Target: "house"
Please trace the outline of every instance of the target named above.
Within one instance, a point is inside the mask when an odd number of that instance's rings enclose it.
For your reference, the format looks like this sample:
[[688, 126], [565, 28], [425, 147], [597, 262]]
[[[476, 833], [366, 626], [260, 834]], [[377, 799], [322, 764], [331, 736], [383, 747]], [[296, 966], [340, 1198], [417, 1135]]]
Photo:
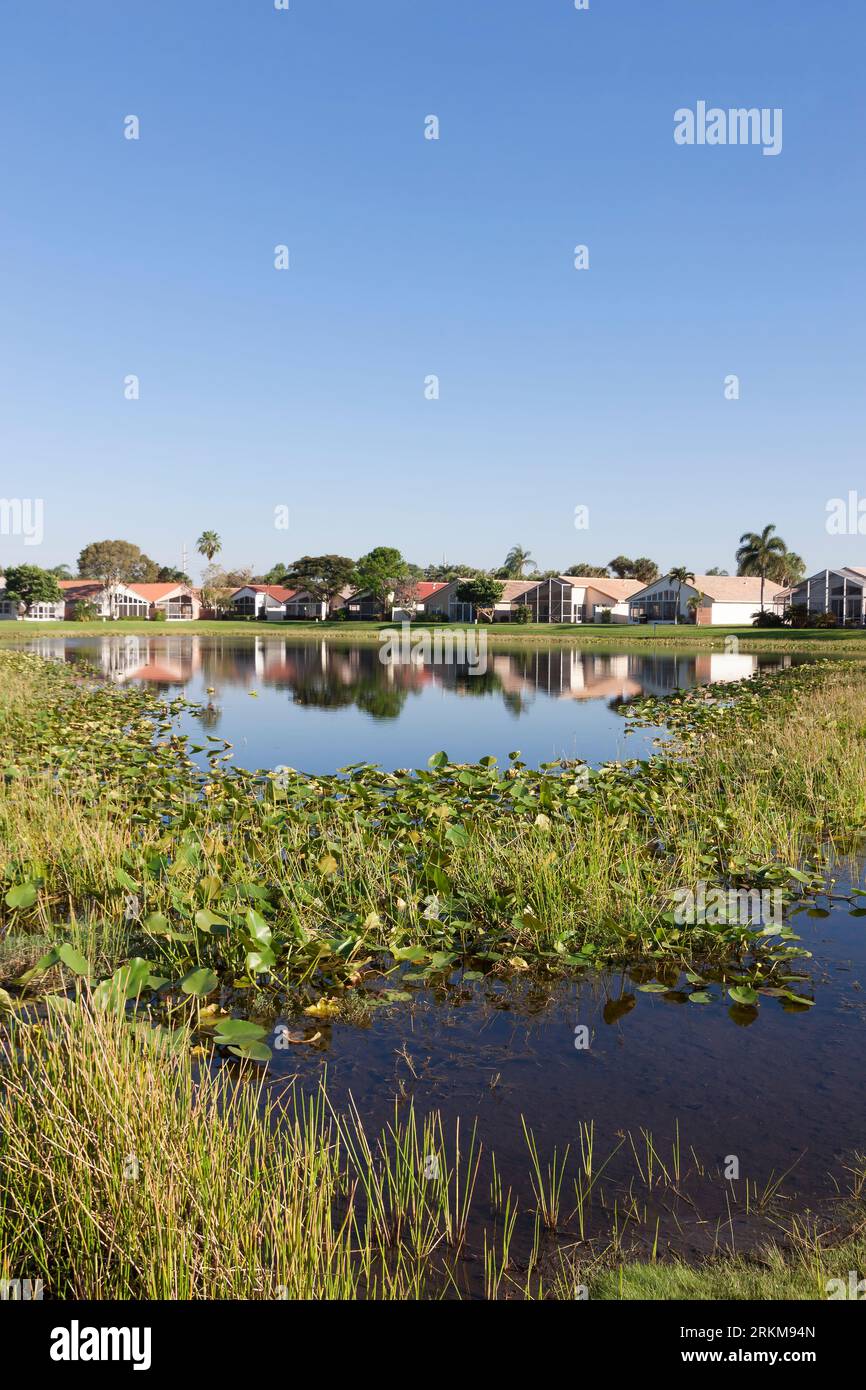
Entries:
[[236, 617], [272, 621], [284, 621], [286, 614], [286, 604], [295, 597], [297, 591], [278, 585], [249, 584], [241, 587], [233, 592], [230, 599], [231, 606]]
[[[370, 590], [358, 590], [350, 595], [342, 605], [347, 618], [357, 620], [384, 620], [386, 616], [386, 608], [381, 599]], [[392, 601], [394, 596], [392, 592], [388, 597], [389, 605]]]
[[[461, 601], [458, 597], [458, 587], [467, 581], [461, 578], [456, 578], [438, 587], [425, 601], [426, 612], [435, 612], [456, 622], [475, 622], [475, 610], [473, 605]], [[502, 582], [502, 596], [494, 607], [493, 616], [494, 621], [507, 621], [513, 619], [513, 613], [524, 593], [534, 587], [535, 580], [511, 580]]]
[[628, 621], [628, 603], [631, 596], [643, 587], [640, 581], [632, 579], [613, 579], [565, 575], [541, 581], [521, 596], [520, 603], [530, 608], [532, 623], [592, 623], [606, 621], [623, 623]]
[[164, 613], [167, 620], [191, 620], [200, 617], [201, 602], [199, 593], [186, 584], [166, 583], [138, 583], [106, 585], [100, 580], [80, 578], [58, 581], [63, 599], [58, 617], [74, 618], [80, 605], [86, 604], [92, 607], [96, 617], [106, 620], [125, 619], [149, 620], [155, 618], [158, 612]]
[[415, 595], [414, 599], [405, 605], [392, 608], [391, 616], [393, 621], [408, 621], [420, 614], [439, 612], [435, 607], [430, 606], [430, 602], [438, 592], [446, 586], [444, 581], [420, 581], [414, 585]]
[[[718, 626], [749, 626], [761, 605], [761, 581], [759, 577], [737, 576], [695, 575], [691, 581], [680, 586], [668, 574], [639, 589], [629, 600], [629, 621], [641, 623], [649, 622], [666, 623], [679, 622]], [[778, 613], [783, 612], [782, 586], [767, 579], [764, 584], [763, 605], [766, 610]]]
[[[518, 580], [504, 581], [502, 595], [494, 610], [494, 621], [513, 621], [517, 608], [529, 607], [532, 623], [578, 623], [603, 621], [602, 614], [609, 610], [614, 622], [628, 621], [628, 599], [644, 586], [637, 580], [599, 579], [565, 575], [541, 580]], [[460, 601], [457, 596], [458, 586], [464, 581], [456, 579], [440, 588], [428, 602], [428, 609], [436, 609], [454, 621], [474, 622], [475, 614], [472, 605]]]
[[832, 613], [839, 623], [862, 626], [866, 620], [866, 568], [844, 566], [837, 569], [825, 569], [784, 591], [783, 599], [786, 608], [800, 608], [811, 614]]
[[285, 602], [285, 620], [309, 620], [324, 621], [329, 615], [329, 604], [327, 600], [318, 598], [306, 591], [299, 590], [295, 592], [293, 597]]
[[133, 583], [128, 586], [129, 590], [147, 602], [148, 608], [147, 617], [154, 618], [159, 613], [164, 613], [166, 620], [199, 620], [202, 606], [199, 592], [184, 583]]

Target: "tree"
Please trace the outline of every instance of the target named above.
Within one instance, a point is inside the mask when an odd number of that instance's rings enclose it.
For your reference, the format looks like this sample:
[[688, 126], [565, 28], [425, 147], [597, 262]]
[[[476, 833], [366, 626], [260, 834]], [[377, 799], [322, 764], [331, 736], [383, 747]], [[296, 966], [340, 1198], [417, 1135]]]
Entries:
[[160, 567], [134, 544], [123, 540], [107, 540], [88, 544], [81, 552], [78, 559], [78, 577], [99, 580], [105, 588], [110, 589], [117, 585], [139, 582], [156, 582]]
[[705, 573], [709, 576], [728, 576], [728, 570], [717, 567], [713, 567], [706, 570]]
[[226, 603], [231, 594], [238, 589], [252, 582], [252, 573], [250, 569], [227, 571], [215, 564], [211, 564], [205, 570], [202, 579], [202, 600], [207, 608], [216, 610]]
[[501, 599], [504, 587], [503, 583], [494, 578], [484, 575], [478, 575], [459, 583], [457, 587], [457, 600], [462, 603], [471, 604], [477, 611], [486, 615], [489, 621], [493, 621], [495, 605]]
[[507, 577], [518, 579], [522, 578], [524, 569], [530, 564], [536, 563], [528, 549], [519, 545], [513, 545], [506, 556], [503, 569]]
[[398, 581], [394, 588], [393, 595], [393, 602], [395, 607], [408, 611], [414, 611], [420, 596], [419, 581], [410, 575], [403, 580]]
[[564, 575], [576, 577], [593, 577], [604, 578], [608, 577], [608, 566], [594, 566], [583, 562], [579, 562], [570, 566], [564, 571]]
[[281, 585], [285, 583], [287, 575], [291, 568], [290, 564], [282, 563], [277, 563], [270, 568], [267, 572], [253, 577], [253, 582], [270, 585]]
[[214, 557], [222, 550], [222, 542], [218, 533], [213, 530], [204, 530], [196, 542], [197, 552], [206, 558], [209, 565], [213, 563]]
[[446, 583], [452, 580], [466, 577], [470, 577], [487, 572], [479, 568], [469, 565], [452, 564], [444, 562], [440, 565], [430, 565], [426, 569], [423, 577], [430, 581]]
[[191, 577], [179, 569], [167, 566], [163, 566], [159, 568], [156, 582], [165, 583], [172, 582], [170, 583], [192, 585]]
[[640, 581], [644, 584], [651, 584], [659, 575], [659, 571], [658, 567], [654, 561], [647, 557], [643, 556], [638, 558], [633, 562], [631, 574], [626, 577], [631, 577]]
[[73, 577], [71, 569], [67, 564], [63, 563], [49, 569], [48, 572], [53, 575], [59, 580], [67, 580]]
[[798, 553], [786, 550], [784, 554], [778, 557], [777, 561], [772, 562], [768, 571], [768, 578], [786, 587], [791, 587], [800, 583], [805, 576], [806, 570], [806, 563]]
[[633, 577], [634, 563], [631, 559], [622, 555], [619, 555], [609, 562], [609, 569], [613, 571], [614, 575], [620, 578], [624, 578]]
[[51, 572], [32, 565], [23, 564], [6, 569], [6, 596], [23, 604], [28, 608], [34, 603], [40, 602], [49, 603], [59, 602], [62, 596], [56, 576]]
[[334, 554], [319, 556], [304, 556], [294, 562], [284, 574], [283, 582], [293, 588], [308, 592], [316, 599], [328, 603], [354, 582], [356, 568], [355, 563], [351, 558]]
[[670, 570], [667, 577], [677, 583], [676, 598], [674, 620], [675, 624], [678, 624], [681, 591], [684, 584], [689, 583], [694, 580], [694, 574], [684, 567], [675, 567]]
[[740, 544], [736, 554], [739, 575], [760, 576], [760, 611], [764, 612], [764, 592], [765, 582], [771, 570], [787, 554], [787, 547], [781, 537], [773, 534], [776, 529], [774, 523], [763, 527], [762, 533], [746, 532], [740, 538]]
[[693, 618], [696, 622], [697, 611], [701, 606], [705, 597], [703, 592], [699, 591], [687, 600], [687, 607]]
[[382, 607], [386, 608], [396, 585], [408, 576], [408, 565], [398, 549], [380, 546], [375, 548], [358, 560], [355, 570], [355, 581], [361, 591], [369, 591]]

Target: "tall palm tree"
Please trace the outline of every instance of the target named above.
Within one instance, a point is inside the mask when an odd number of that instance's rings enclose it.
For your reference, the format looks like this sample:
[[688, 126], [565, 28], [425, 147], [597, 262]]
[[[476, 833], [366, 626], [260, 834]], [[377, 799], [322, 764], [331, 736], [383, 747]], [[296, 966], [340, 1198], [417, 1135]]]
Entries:
[[674, 618], [675, 625], [678, 624], [681, 592], [683, 584], [689, 583], [694, 580], [694, 574], [685, 567], [676, 567], [669, 570], [667, 578], [677, 582], [676, 598]]
[[208, 564], [212, 562], [214, 557], [222, 548], [222, 544], [221, 539], [218, 533], [212, 530], [206, 530], [201, 534], [196, 544], [198, 553], [206, 557]]
[[527, 565], [536, 563], [529, 550], [519, 545], [513, 545], [509, 551], [504, 562], [504, 568], [510, 577], [519, 579], [523, 577], [523, 570]]
[[760, 599], [760, 610], [764, 612], [764, 590], [766, 578], [771, 575], [771, 571], [787, 553], [787, 547], [781, 537], [773, 534], [776, 529], [774, 524], [768, 524], [761, 533], [743, 533], [736, 554], [739, 575], [761, 576]]

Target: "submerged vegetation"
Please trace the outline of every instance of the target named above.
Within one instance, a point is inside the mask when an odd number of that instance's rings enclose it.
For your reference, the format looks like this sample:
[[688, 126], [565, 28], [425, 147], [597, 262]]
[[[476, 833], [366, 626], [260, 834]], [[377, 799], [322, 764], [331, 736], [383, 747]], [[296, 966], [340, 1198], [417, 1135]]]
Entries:
[[[863, 1163], [851, 1165], [851, 1189], [837, 1212], [791, 1218], [777, 1205], [781, 1181], [729, 1183], [677, 1140], [664, 1151], [648, 1134], [619, 1136], [634, 1161], [627, 1176], [599, 1155], [592, 1125], [577, 1124], [575, 1153], [546, 1154], [527, 1120], [524, 1189], [519, 1199], [469, 1125], [449, 1136], [439, 1118], [403, 1109], [386, 1131], [369, 1135], [359, 1113], [335, 1114], [325, 1095], [274, 1086], [265, 1017], [296, 1011], [311, 1027], [287, 1041], [308, 1044], [331, 1018], [405, 1006], [420, 991], [511, 976], [551, 981], [607, 963], [623, 964], [637, 988], [705, 1006], [723, 1000], [744, 1019], [760, 1008], [808, 1009], [812, 999], [791, 961], [803, 953], [792, 925], [826, 887], [825, 853], [844, 850], [866, 823], [866, 690], [854, 665], [829, 661], [629, 705], [629, 720], [661, 729], [656, 756], [593, 768], [578, 762], [454, 765], [443, 750], [419, 771], [354, 766], [333, 777], [233, 768], [228, 744], [203, 732], [197, 745], [177, 733], [176, 716], [184, 706], [22, 653], [0, 651], [0, 1276], [40, 1277], [55, 1298], [557, 1297], [825, 1297], [827, 1281], [863, 1264]], [[676, 895], [699, 887], [778, 894], [785, 913], [770, 924], [734, 913], [680, 920]], [[695, 1264], [664, 1224], [685, 1225], [708, 1183], [722, 1194], [701, 1223], [712, 1235]], [[767, 1217], [759, 1250], [740, 1251], [738, 1229], [757, 1212]], [[635, 1003], [625, 995], [605, 1006], [606, 1023]]]

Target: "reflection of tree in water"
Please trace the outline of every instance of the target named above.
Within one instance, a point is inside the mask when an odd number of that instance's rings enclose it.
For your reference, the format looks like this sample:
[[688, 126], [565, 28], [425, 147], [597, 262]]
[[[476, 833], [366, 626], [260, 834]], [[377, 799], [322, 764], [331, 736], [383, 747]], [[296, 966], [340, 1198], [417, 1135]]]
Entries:
[[355, 701], [353, 686], [323, 676], [319, 678], [307, 678], [292, 682], [289, 686], [281, 683], [275, 687], [279, 690], [290, 690], [295, 704], [305, 707], [318, 708], [340, 708], [352, 705]]
[[501, 678], [489, 669], [482, 674], [474, 674], [467, 665], [446, 668], [452, 677], [450, 681], [442, 681], [458, 693], [472, 695], [488, 695], [499, 691], [503, 688]]
[[532, 702], [528, 700], [518, 691], [502, 691], [503, 704], [510, 714], [517, 718], [527, 712], [531, 708]]
[[363, 676], [348, 682], [343, 679], [330, 679], [324, 675], [314, 679], [307, 679], [294, 682], [288, 687], [282, 685], [278, 688], [291, 690], [294, 703], [302, 707], [317, 708], [343, 708], [354, 705], [375, 718], [384, 719], [396, 718], [400, 714], [410, 691], [410, 687], [384, 684], [381, 677]]
[[375, 719], [393, 719], [399, 716], [408, 697], [409, 688], [383, 685], [372, 681], [360, 682], [356, 699], [357, 706]]

